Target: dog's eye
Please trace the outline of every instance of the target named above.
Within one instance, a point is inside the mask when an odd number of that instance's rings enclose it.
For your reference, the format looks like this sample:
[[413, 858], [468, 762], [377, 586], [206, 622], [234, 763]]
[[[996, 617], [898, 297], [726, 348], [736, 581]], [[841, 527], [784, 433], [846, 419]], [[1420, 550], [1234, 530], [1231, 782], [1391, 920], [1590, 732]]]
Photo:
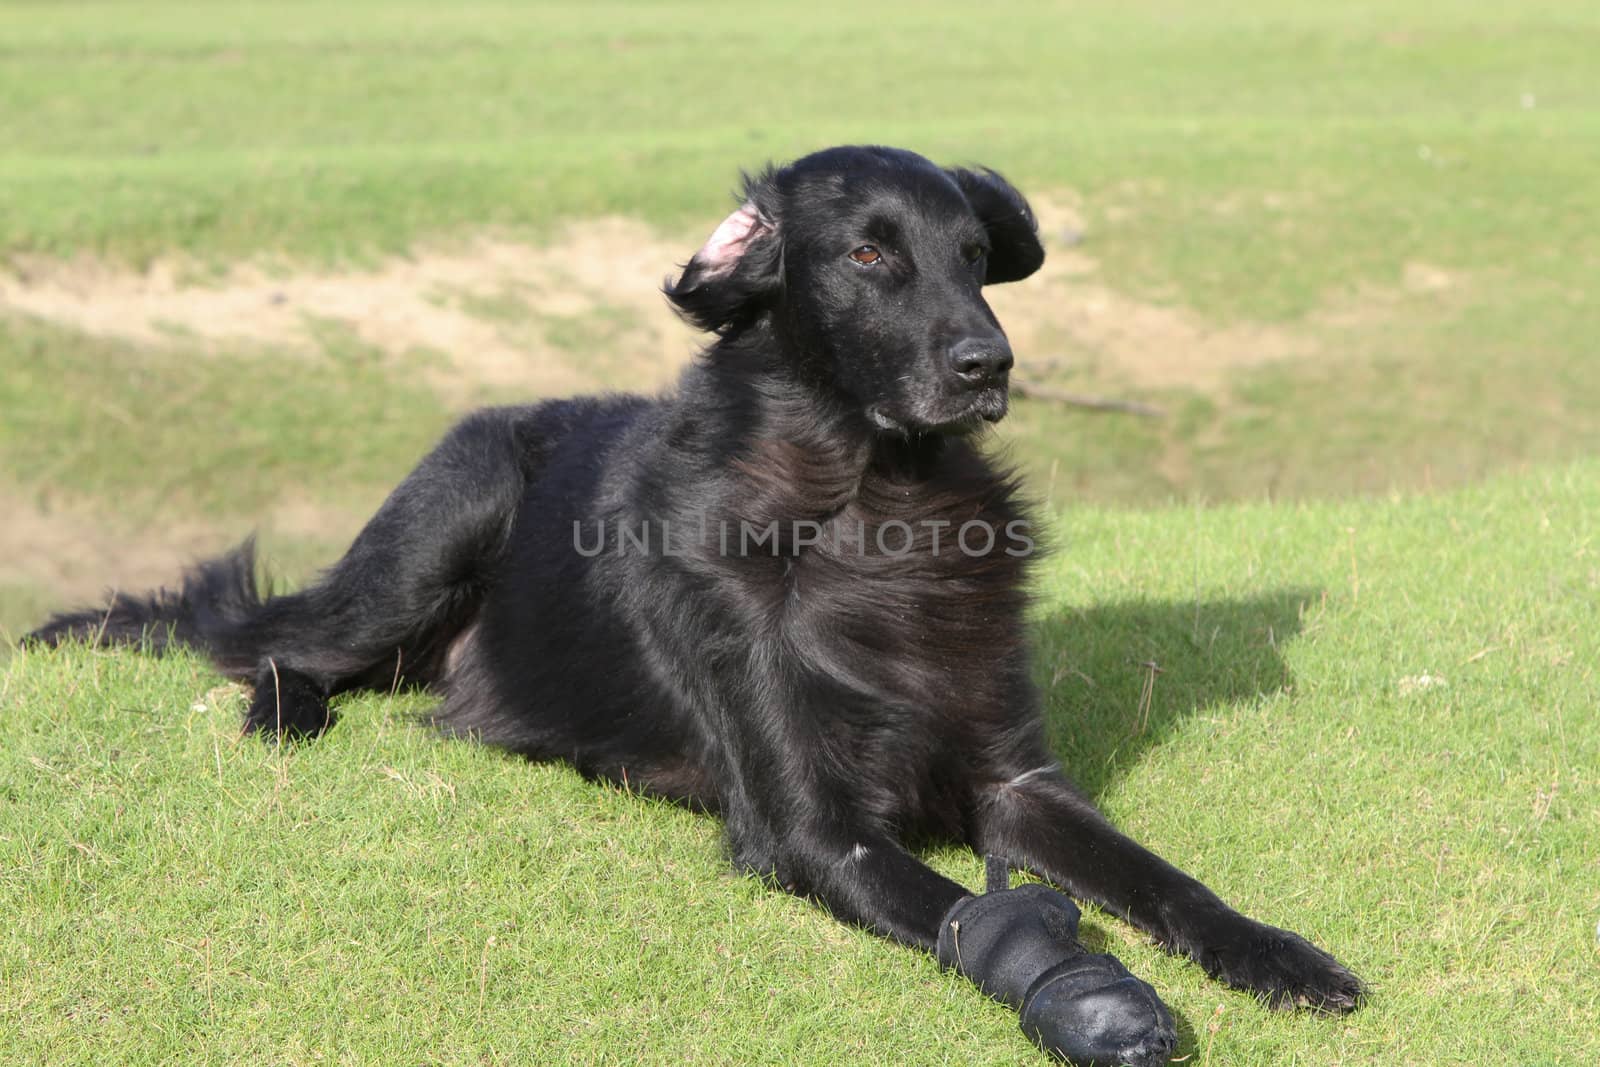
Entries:
[[856, 263], [869, 266], [876, 264], [882, 260], [882, 254], [875, 246], [863, 245], [850, 252], [849, 257]]
[[963, 245], [960, 251], [963, 261], [970, 265], [974, 265], [983, 258], [987, 251], [982, 245], [974, 242]]

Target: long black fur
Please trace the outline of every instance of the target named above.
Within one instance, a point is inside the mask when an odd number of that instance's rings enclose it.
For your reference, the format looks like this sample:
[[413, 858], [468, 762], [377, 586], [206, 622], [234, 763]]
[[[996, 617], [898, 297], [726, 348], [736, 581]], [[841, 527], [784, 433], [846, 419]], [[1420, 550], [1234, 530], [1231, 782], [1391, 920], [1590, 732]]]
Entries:
[[[537, 759], [566, 760], [585, 774], [720, 813], [735, 862], [886, 936], [932, 951], [941, 918], [968, 893], [902, 847], [908, 835], [946, 836], [1007, 859], [1122, 917], [1224, 981], [1280, 1005], [1349, 1010], [1362, 994], [1356, 977], [1306, 940], [1239, 915], [1204, 886], [1118, 833], [1068, 781], [1046, 743], [1025, 640], [1027, 511], [1012, 477], [988, 463], [971, 433], [1004, 415], [1010, 351], [981, 286], [1027, 277], [1044, 259], [1032, 213], [1020, 194], [992, 170], [944, 170], [909, 152], [858, 146], [825, 151], [747, 179], [739, 212], [665, 290], [681, 313], [716, 336], [670, 396], [573, 399], [480, 411], [459, 424], [395, 491], [337, 564], [304, 591], [261, 597], [251, 545], [191, 571], [179, 592], [116, 598], [107, 608], [57, 616], [30, 637], [193, 645], [256, 690], [246, 725], [269, 734], [320, 732], [332, 694], [404, 681], [441, 691], [440, 726]], [[973, 521], [998, 533], [991, 551], [959, 551], [954, 534]]]

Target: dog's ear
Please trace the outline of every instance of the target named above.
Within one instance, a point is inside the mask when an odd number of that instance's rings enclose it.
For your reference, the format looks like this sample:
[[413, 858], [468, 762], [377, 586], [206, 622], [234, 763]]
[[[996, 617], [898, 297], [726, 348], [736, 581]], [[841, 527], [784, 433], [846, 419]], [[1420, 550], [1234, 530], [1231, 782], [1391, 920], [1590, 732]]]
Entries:
[[991, 247], [984, 284], [1004, 283], [1019, 280], [1032, 274], [1043, 264], [1044, 252], [1038, 236], [1037, 222], [1025, 198], [997, 172], [987, 168], [975, 170], [952, 168], [948, 172], [955, 181], [988, 231]]
[[675, 283], [670, 280], [662, 287], [665, 294], [685, 320], [703, 329], [723, 334], [755, 318], [781, 286], [782, 251], [778, 225], [771, 210], [760, 203], [766, 198], [764, 183], [747, 180], [745, 202], [719, 225], [701, 249], [694, 254]]

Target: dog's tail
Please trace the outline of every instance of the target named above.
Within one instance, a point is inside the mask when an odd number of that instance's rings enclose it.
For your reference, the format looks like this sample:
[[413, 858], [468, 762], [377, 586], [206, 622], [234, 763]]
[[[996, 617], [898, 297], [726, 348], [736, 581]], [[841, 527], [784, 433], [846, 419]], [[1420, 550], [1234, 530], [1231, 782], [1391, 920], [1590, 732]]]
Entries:
[[22, 639], [22, 644], [52, 646], [76, 639], [97, 646], [136, 645], [158, 654], [178, 644], [207, 654], [229, 673], [246, 671], [258, 659], [255, 621], [264, 603], [257, 579], [254, 537], [225, 555], [198, 564], [186, 572], [177, 591], [163, 588], [145, 595], [114, 593], [104, 607], [57, 614]]

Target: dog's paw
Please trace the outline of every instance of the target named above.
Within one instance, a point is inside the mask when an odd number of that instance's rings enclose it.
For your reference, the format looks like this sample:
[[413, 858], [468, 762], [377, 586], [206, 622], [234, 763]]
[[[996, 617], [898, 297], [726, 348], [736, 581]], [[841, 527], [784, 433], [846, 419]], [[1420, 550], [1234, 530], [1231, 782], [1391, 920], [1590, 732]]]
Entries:
[[1114, 956], [1084, 952], [1080, 950], [1034, 982], [1021, 1011], [1021, 1027], [1037, 1044], [1077, 1067], [1160, 1067], [1168, 1062], [1176, 1048], [1178, 1036], [1172, 1015], [1151, 986], [1135, 977]]
[[1329, 954], [1294, 933], [1243, 918], [1237, 930], [1193, 955], [1210, 975], [1236, 988], [1253, 993], [1275, 1010], [1305, 1009], [1340, 1014], [1356, 1009], [1367, 995], [1360, 979]]
[[314, 738], [326, 730], [335, 720], [326, 696], [319, 686], [303, 674], [282, 668], [268, 668], [258, 674], [250, 706], [244, 718], [243, 732], [256, 734], [267, 740]]

